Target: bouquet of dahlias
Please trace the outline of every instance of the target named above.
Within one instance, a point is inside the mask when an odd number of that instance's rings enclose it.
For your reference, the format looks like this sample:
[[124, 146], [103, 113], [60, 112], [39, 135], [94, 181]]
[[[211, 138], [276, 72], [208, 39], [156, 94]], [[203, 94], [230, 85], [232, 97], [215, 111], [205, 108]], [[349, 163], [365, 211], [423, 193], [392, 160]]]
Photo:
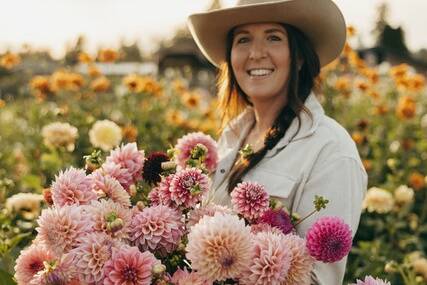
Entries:
[[[71, 167], [57, 175], [44, 197], [51, 206], [43, 210], [38, 220], [37, 235], [31, 246], [21, 252], [15, 267], [15, 277], [19, 285], [76, 284], [84, 285], [101, 284], [178, 284], [309, 284], [314, 261], [335, 262], [346, 256], [351, 248], [351, 229], [337, 217], [325, 217], [318, 220], [308, 232], [305, 239], [296, 235], [295, 226], [304, 219], [296, 218], [270, 199], [264, 186], [254, 182], [239, 183], [231, 194], [233, 209], [205, 202], [209, 188], [209, 174], [215, 170], [218, 158], [215, 141], [209, 136], [201, 133], [191, 133], [179, 139], [176, 146], [167, 153], [155, 152], [146, 157], [143, 150], [138, 150], [136, 143], [127, 144], [114, 149], [103, 161], [101, 151], [96, 151], [86, 157], [86, 169], [78, 169]], [[317, 196], [313, 213], [325, 207], [328, 201]]]

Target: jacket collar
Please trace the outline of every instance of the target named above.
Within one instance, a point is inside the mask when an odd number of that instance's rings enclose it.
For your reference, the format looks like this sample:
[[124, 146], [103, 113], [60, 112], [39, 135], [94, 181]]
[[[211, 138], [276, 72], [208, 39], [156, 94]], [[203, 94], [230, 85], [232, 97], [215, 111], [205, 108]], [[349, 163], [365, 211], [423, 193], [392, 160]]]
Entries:
[[[311, 136], [316, 130], [322, 117], [324, 116], [324, 110], [317, 98], [315, 94], [312, 91], [305, 101], [304, 106], [312, 113], [312, 119], [307, 113], [303, 111], [300, 112], [301, 124], [300, 129], [297, 134], [298, 126], [298, 119], [294, 118], [289, 128], [284, 136], [277, 144], [266, 156], [272, 156], [275, 152], [280, 150], [286, 146], [291, 141], [296, 141]], [[229, 148], [233, 148], [240, 144], [246, 136], [255, 119], [254, 111], [252, 107], [247, 107], [241, 114], [231, 121], [225, 129], [223, 134], [227, 145]]]

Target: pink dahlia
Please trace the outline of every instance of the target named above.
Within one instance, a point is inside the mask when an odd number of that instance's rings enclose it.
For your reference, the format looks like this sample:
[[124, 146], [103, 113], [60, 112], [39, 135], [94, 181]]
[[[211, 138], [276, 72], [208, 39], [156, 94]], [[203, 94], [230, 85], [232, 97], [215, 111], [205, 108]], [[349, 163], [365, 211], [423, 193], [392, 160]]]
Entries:
[[118, 180], [108, 175], [104, 175], [99, 171], [95, 171], [89, 176], [91, 180], [93, 189], [100, 197], [104, 197], [108, 198], [126, 208], [131, 207], [130, 196], [126, 191], [121, 185]]
[[229, 208], [224, 206], [218, 205], [212, 203], [205, 206], [198, 208], [194, 209], [190, 212], [189, 217], [187, 224], [187, 228], [189, 228], [193, 226], [199, 222], [202, 217], [207, 216], [213, 216], [217, 213], [229, 214], [233, 214], [233, 211]]
[[266, 191], [263, 185], [254, 182], [244, 182], [238, 184], [233, 190], [230, 195], [234, 210], [250, 221], [253, 221], [259, 218], [269, 207], [269, 196]]
[[169, 161], [169, 158], [167, 154], [162, 152], [154, 152], [147, 157], [144, 164], [143, 171], [143, 180], [152, 185], [155, 185], [161, 181], [161, 174], [163, 170], [161, 166], [162, 163], [165, 162]]
[[244, 220], [235, 215], [217, 213], [213, 216], [205, 216], [197, 224], [192, 227], [188, 237], [188, 243], [186, 249], [187, 253], [186, 256], [191, 262], [193, 269], [210, 281], [222, 281], [229, 278], [233, 279], [238, 277], [247, 267], [250, 262], [251, 254], [251, 242], [252, 236], [250, 232], [250, 228], [246, 226]]
[[143, 150], [139, 151], [138, 150], [136, 143], [128, 143], [128, 144], [120, 146], [111, 151], [110, 155], [106, 158], [106, 162], [112, 162], [119, 165], [126, 170], [132, 175], [134, 182], [136, 182], [142, 178], [142, 170], [144, 165], [144, 161], [145, 155]]
[[161, 205], [162, 203], [160, 195], [160, 192], [158, 187], [152, 188], [148, 195], [148, 199], [149, 199], [151, 207], [152, 206]]
[[78, 245], [78, 239], [84, 235], [91, 231], [93, 225], [85, 213], [81, 212], [81, 207], [73, 205], [74, 206], [66, 206], [59, 208], [48, 208], [42, 211], [41, 215], [37, 220], [39, 227], [35, 228], [38, 232], [38, 241], [57, 253], [59, 255], [67, 252], [74, 248]]
[[124, 246], [119, 249], [114, 249], [111, 260], [107, 262], [104, 270], [105, 278], [102, 284], [107, 285], [120, 285], [124, 284], [129, 285], [150, 285], [152, 280], [152, 270], [155, 265], [160, 263], [154, 256], [153, 254], [147, 251], [141, 252], [135, 247]]
[[119, 181], [119, 182], [129, 194], [130, 186], [134, 184], [134, 179], [133, 181], [132, 173], [130, 173], [128, 169], [124, 168], [120, 165], [113, 162], [107, 162], [103, 164], [101, 169], [95, 170], [97, 171], [94, 172], [101, 171], [101, 173], [105, 175], [106, 174], [114, 178]]
[[80, 243], [78, 247], [73, 250], [76, 269], [79, 273], [80, 280], [90, 284], [101, 284], [104, 276], [103, 269], [106, 262], [110, 260], [112, 255], [112, 248], [115, 244], [111, 237], [104, 233], [95, 232], [88, 234], [80, 239]]
[[373, 279], [375, 278], [371, 276], [366, 276], [364, 280], [357, 280], [357, 283], [350, 284], [353, 285], [391, 285], [391, 283], [386, 280], [384, 280], [377, 278]]
[[284, 243], [285, 236], [282, 234], [276, 234], [269, 232], [261, 232], [255, 236], [253, 242], [252, 257], [246, 273], [243, 274], [239, 284], [246, 284], [250, 285], [255, 284], [265, 285], [276, 284], [281, 284], [284, 282], [290, 268], [292, 258], [292, 254], [285, 241]]
[[278, 228], [265, 223], [260, 223], [256, 224], [252, 224], [250, 225], [252, 234], [257, 234], [263, 232], [270, 232], [276, 234], [283, 234], [283, 232]]
[[88, 215], [92, 221], [93, 225], [93, 230], [97, 232], [103, 232], [115, 239], [122, 239], [128, 237], [128, 231], [131, 221], [132, 214], [130, 209], [122, 207], [121, 205], [110, 200], [101, 200], [92, 202], [90, 206], [87, 207]]
[[173, 275], [171, 281], [172, 284], [177, 285], [211, 285], [212, 283], [213, 282], [208, 282], [202, 275], [197, 272], [193, 271], [192, 272], [188, 272], [186, 268], [183, 270], [179, 268]]
[[284, 285], [292, 285], [296, 284], [301, 285], [310, 285], [311, 279], [311, 273], [313, 269], [314, 260], [309, 254], [307, 249], [305, 240], [296, 235], [292, 234], [289, 234], [284, 236], [283, 242], [289, 250], [291, 252], [292, 258], [289, 270], [287, 275], [285, 279]]
[[180, 213], [173, 209], [163, 205], [159, 205], [145, 208], [139, 213], [134, 216], [130, 228], [130, 236], [129, 238], [133, 245], [137, 246], [142, 250], [158, 251], [163, 255], [170, 253], [176, 248], [184, 232], [184, 225], [181, 219]]
[[64, 171], [59, 173], [59, 175], [55, 177], [55, 180], [52, 184], [51, 188], [53, 204], [57, 207], [74, 204], [79, 205], [89, 204], [93, 200], [97, 199], [96, 193], [92, 190], [91, 186], [91, 181], [85, 174], [84, 170], [71, 167]]
[[258, 223], [264, 223], [268, 224], [281, 230], [284, 234], [288, 234], [292, 232], [294, 229], [290, 216], [282, 209], [267, 209], [258, 220]]
[[337, 217], [324, 217], [317, 220], [308, 231], [306, 235], [307, 247], [311, 256], [320, 261], [330, 263], [338, 261], [345, 257], [350, 252], [352, 244], [352, 233], [350, 227], [341, 219]]
[[170, 183], [170, 188], [169, 188], [171, 200], [181, 207], [188, 208], [194, 207], [197, 203], [201, 201], [203, 197], [203, 195], [207, 193], [209, 189], [209, 184], [208, 176], [202, 173], [201, 169], [191, 168], [187, 168], [189, 169], [184, 169], [176, 173]]
[[44, 270], [38, 272], [31, 281], [28, 285], [50, 285], [54, 284], [75, 285], [80, 284], [78, 278], [76, 269], [74, 265], [74, 255], [71, 253], [67, 253], [69, 254], [62, 255], [60, 259], [52, 260], [49, 262], [44, 264]]
[[176, 158], [176, 162], [180, 167], [185, 168], [189, 159], [191, 159], [191, 154], [193, 150], [196, 146], [201, 145], [205, 148], [206, 152], [203, 162], [208, 171], [212, 172], [216, 169], [218, 160], [217, 145], [216, 141], [212, 139], [209, 135], [204, 134], [200, 132], [196, 132], [194, 133], [190, 133], [184, 136], [177, 141], [175, 148], [178, 152], [178, 154]]
[[18, 285], [24, 285], [29, 284], [33, 277], [40, 271], [44, 269], [44, 262], [49, 261], [55, 258], [55, 255], [49, 250], [39, 245], [34, 244], [29, 247], [21, 251], [21, 255], [17, 258], [15, 268], [15, 277], [17, 281]]
[[163, 177], [159, 185], [152, 190], [153, 193], [149, 196], [150, 200], [153, 204], [153, 205], [160, 204], [168, 206], [172, 208], [177, 208], [177, 207], [176, 203], [172, 200], [172, 196], [170, 191], [170, 187], [173, 177], [174, 179], [174, 174], [170, 174], [169, 176]]

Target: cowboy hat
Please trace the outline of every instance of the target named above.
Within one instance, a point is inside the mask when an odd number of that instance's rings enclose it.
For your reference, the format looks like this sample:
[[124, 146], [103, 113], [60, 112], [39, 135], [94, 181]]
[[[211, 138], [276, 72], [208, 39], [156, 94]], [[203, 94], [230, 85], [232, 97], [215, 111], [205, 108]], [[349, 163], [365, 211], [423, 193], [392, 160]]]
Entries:
[[319, 57], [321, 67], [334, 60], [340, 54], [345, 43], [346, 35], [346, 26], [344, 18], [338, 7], [330, 0], [239, 0], [235, 7], [215, 10], [203, 13], [198, 13], [190, 15], [188, 19], [188, 23], [189, 29], [196, 43], [202, 52], [211, 63], [218, 67], [224, 62], [226, 57], [226, 40], [228, 32], [234, 27], [244, 24], [267, 22], [274, 22], [290, 24], [303, 32], [308, 38]]

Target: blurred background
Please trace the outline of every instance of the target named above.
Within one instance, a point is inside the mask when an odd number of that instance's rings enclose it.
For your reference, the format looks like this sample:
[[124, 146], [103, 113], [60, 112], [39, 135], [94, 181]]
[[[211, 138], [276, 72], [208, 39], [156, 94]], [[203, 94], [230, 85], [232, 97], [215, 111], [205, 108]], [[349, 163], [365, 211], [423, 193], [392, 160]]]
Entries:
[[[148, 153], [162, 151], [174, 145], [179, 137], [190, 132], [201, 131], [218, 138], [220, 122], [216, 109], [216, 70], [200, 53], [185, 25], [188, 14], [232, 6], [236, 0], [93, 0], [89, 1], [77, 0], [1, 0], [0, 41], [0, 284], [14, 284], [13, 278], [15, 259], [36, 235], [37, 218], [42, 208], [47, 207], [49, 188], [56, 174], [69, 166], [84, 167], [84, 156], [99, 148], [103, 155], [122, 142], [135, 142]], [[426, 0], [362, 0], [356, 1], [336, 0], [347, 22], [347, 43], [340, 57], [323, 69], [318, 81], [318, 93], [327, 114], [341, 123], [351, 135], [358, 148], [369, 177], [369, 190], [364, 203], [364, 211], [348, 262], [346, 283], [369, 274], [388, 279], [394, 284], [427, 284], [427, 104], [426, 81], [427, 71]]]

